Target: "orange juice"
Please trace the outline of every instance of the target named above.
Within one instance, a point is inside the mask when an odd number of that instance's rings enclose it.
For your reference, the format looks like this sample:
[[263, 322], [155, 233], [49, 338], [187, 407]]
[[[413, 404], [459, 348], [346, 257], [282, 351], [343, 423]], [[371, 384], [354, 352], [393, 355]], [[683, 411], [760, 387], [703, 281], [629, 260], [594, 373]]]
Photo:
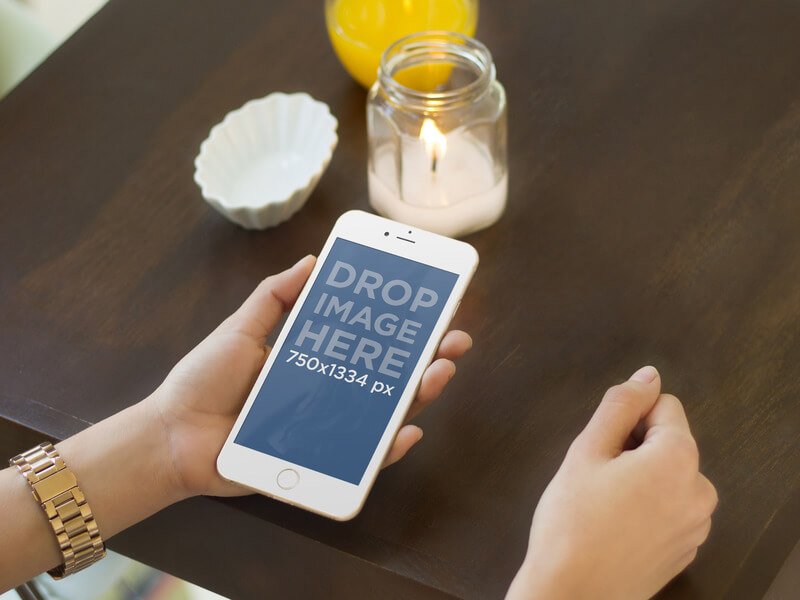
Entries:
[[427, 30], [446, 30], [473, 36], [477, 20], [477, 0], [327, 0], [326, 5], [326, 21], [331, 42], [341, 62], [350, 74], [365, 87], [369, 88], [375, 82], [382, 52], [392, 43], [403, 36]]

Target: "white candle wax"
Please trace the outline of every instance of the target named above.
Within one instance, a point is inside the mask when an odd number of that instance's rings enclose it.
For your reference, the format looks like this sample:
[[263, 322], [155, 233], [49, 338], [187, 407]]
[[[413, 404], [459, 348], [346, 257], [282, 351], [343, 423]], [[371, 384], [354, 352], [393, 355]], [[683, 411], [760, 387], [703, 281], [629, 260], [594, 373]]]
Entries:
[[418, 138], [405, 138], [401, 146], [402, 175], [398, 183], [396, 157], [391, 148], [378, 149], [368, 174], [370, 203], [381, 215], [451, 237], [462, 236], [486, 227], [497, 221], [504, 211], [507, 193], [507, 173], [498, 179], [495, 175], [492, 159], [486, 148], [469, 135], [454, 133], [446, 136], [445, 152], [437, 157], [434, 171], [431, 150]]

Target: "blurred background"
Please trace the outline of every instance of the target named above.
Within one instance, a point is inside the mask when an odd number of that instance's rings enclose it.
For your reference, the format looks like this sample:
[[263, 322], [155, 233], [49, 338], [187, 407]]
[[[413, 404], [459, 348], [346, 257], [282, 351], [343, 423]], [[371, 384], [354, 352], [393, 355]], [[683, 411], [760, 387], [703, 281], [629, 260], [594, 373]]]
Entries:
[[113, 552], [108, 552], [107, 556], [100, 562], [87, 569], [62, 580], [55, 581], [48, 575], [42, 575], [15, 590], [0, 594], [0, 600], [226, 600], [221, 596]]
[[105, 4], [108, 0], [0, 0], [0, 98], [6, 94], [99, 9]]

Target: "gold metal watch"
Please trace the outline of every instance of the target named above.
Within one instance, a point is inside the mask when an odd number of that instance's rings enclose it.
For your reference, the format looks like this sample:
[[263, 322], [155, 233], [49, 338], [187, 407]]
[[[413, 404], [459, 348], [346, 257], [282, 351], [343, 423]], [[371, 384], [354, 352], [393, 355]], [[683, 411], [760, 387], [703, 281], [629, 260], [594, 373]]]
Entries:
[[79, 571], [102, 559], [105, 555], [105, 546], [90, 508], [78, 485], [75, 477], [51, 443], [43, 443], [11, 459], [10, 463], [18, 468], [32, 489], [33, 497], [42, 507], [50, 524], [54, 531], [64, 560], [63, 564], [47, 572], [56, 579], [60, 579]]

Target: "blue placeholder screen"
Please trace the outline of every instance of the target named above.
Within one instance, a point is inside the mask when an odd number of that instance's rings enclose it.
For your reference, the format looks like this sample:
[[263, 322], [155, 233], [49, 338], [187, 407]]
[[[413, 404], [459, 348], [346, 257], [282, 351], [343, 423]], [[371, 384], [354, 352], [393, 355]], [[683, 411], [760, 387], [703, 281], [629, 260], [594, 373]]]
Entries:
[[337, 237], [235, 440], [239, 444], [351, 483], [358, 485], [458, 278], [456, 274]]

